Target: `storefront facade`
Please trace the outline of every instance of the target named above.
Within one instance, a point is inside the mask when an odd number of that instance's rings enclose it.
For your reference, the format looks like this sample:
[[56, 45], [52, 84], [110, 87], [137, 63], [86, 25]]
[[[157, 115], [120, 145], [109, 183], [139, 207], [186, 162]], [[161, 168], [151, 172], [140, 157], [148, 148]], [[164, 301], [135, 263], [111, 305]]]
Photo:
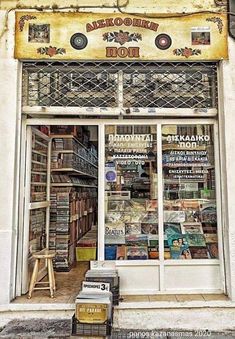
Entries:
[[[7, 48], [3, 60], [8, 67], [2, 72], [8, 79], [9, 69], [15, 78], [15, 89], [9, 101], [16, 108], [8, 116], [3, 115], [3, 136], [8, 148], [7, 157], [4, 164], [8, 178], [1, 186], [7, 185], [8, 199], [3, 199], [2, 209], [4, 254], [8, 243], [8, 255], [2, 266], [5, 271], [3, 285], [8, 292], [2, 295], [2, 304], [7, 305], [17, 296], [27, 292], [27, 264], [30, 209], [45, 208], [45, 215], [49, 212], [50, 192], [40, 206], [33, 205], [30, 194], [29, 142], [33, 128], [40, 126], [94, 126], [97, 130], [96, 138], [98, 145], [98, 234], [97, 259], [106, 267], [115, 264], [120, 274], [122, 295], [190, 294], [203, 293], [229, 295], [229, 300], [224, 303], [224, 307], [233, 307], [234, 293], [232, 285], [235, 274], [233, 267], [233, 220], [232, 197], [233, 178], [229, 175], [233, 170], [232, 151], [233, 131], [227, 126], [232, 126], [232, 87], [233, 57], [230, 50], [234, 40], [227, 38], [227, 16], [218, 12], [215, 17], [213, 13], [171, 18], [135, 15], [131, 12], [106, 14], [96, 9], [95, 13], [42, 13], [17, 11], [16, 16], [9, 15], [9, 40], [4, 43], [12, 49]], [[228, 313], [227, 323], [232, 323], [232, 308]], [[10, 112], [7, 93], [3, 103]], [[157, 309], [159, 305], [142, 305], [143, 307]], [[118, 323], [122, 318], [121, 307], [118, 311]], [[12, 206], [12, 218], [5, 216]], [[46, 233], [48, 245], [50, 229], [47, 225]], [[69, 27], [61, 38], [62, 27]], [[173, 30], [168, 27], [168, 20], [172, 20]], [[219, 307], [222, 312], [222, 303], [209, 307]], [[136, 303], [133, 308], [137, 309], [142, 306]], [[13, 41], [14, 21], [16, 33]], [[3, 188], [2, 197], [7, 192]], [[198, 303], [197, 307], [206, 307]], [[46, 187], [52, 183], [45, 182]]]

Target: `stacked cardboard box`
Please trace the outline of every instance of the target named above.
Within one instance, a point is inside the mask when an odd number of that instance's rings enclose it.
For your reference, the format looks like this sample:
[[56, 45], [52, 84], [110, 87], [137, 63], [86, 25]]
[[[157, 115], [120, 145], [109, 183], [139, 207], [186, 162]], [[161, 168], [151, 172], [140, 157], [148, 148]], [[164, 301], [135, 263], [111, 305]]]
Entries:
[[75, 313], [72, 319], [72, 335], [81, 336], [106, 336], [111, 334], [111, 330], [113, 314], [112, 299], [113, 298], [112, 294], [109, 290], [110, 288], [110, 284], [97, 283], [87, 282], [83, 282], [82, 291], [78, 295], [75, 301]]

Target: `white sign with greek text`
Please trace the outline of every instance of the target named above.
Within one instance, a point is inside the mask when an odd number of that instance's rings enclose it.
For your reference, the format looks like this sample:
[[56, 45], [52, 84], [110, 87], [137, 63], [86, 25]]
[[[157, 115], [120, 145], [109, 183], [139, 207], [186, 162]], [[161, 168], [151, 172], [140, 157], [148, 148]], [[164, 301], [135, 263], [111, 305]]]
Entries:
[[85, 292], [105, 292], [110, 291], [110, 283], [98, 282], [83, 281], [82, 284], [82, 290]]

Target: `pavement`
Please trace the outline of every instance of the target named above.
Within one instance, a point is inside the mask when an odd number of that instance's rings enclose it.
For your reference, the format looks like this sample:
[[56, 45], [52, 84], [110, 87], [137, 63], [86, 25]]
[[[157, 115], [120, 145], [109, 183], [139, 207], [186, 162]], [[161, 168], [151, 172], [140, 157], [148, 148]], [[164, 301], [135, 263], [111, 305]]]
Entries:
[[147, 331], [142, 329], [138, 330], [127, 329], [123, 330], [113, 328], [110, 336], [103, 337], [91, 336], [72, 336], [72, 322], [67, 319], [54, 320], [54, 319], [30, 319], [26, 320], [12, 320], [1, 330], [0, 328], [0, 339], [47, 339], [51, 338], [58, 339], [71, 339], [75, 338], [86, 339], [99, 339], [103, 338], [110, 339], [174, 339], [190, 339], [194, 338], [201, 339], [235, 339], [235, 332], [229, 331], [222, 333], [206, 331], [183, 331], [168, 329], [170, 330], [161, 330], [159, 329]]

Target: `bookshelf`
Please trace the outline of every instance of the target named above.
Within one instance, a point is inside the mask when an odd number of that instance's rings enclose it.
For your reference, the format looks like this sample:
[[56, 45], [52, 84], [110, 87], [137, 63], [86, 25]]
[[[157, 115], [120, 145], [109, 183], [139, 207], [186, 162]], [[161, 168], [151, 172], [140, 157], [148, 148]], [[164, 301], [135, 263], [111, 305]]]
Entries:
[[48, 200], [48, 196], [49, 192], [48, 184], [50, 179], [49, 170], [50, 147], [50, 143], [48, 138], [46, 137], [36, 129], [32, 129], [31, 138], [31, 149], [30, 188], [30, 201], [28, 205], [30, 213], [29, 222], [30, 220], [29, 235], [29, 245], [30, 253], [43, 249], [46, 245], [46, 229], [49, 224], [49, 220], [47, 215], [50, 204]]
[[81, 240], [91, 229], [96, 224], [97, 204], [97, 196], [98, 158], [96, 149], [91, 143], [89, 148], [77, 139], [77, 135], [58, 134], [51, 135], [52, 142], [51, 165], [51, 194], [50, 233], [50, 248], [56, 250], [56, 256], [54, 262], [55, 271], [69, 272], [75, 260], [76, 252], [76, 248], [79, 244]]
[[87, 177], [95, 179], [99, 178], [98, 177], [94, 175], [91, 175], [87, 173], [81, 171], [74, 168], [58, 168], [56, 169], [52, 169], [51, 172], [70, 172], [70, 175], [78, 175]]

